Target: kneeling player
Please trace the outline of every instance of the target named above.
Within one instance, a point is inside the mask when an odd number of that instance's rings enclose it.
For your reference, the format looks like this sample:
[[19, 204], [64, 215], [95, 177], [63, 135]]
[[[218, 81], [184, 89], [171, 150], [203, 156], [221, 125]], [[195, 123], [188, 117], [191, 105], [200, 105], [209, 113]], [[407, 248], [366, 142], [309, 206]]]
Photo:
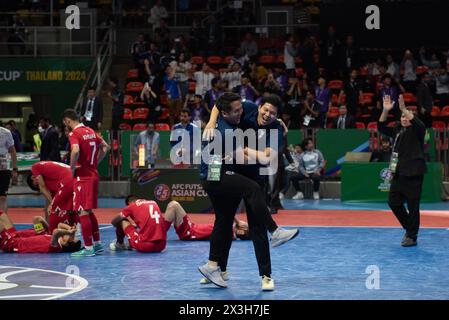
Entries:
[[47, 253], [70, 252], [74, 252], [79, 250], [81, 246], [81, 241], [76, 239], [75, 236], [76, 229], [61, 224], [60, 228], [54, 229], [52, 235], [46, 234], [41, 231], [37, 235], [35, 230], [32, 229], [17, 231], [12, 222], [7, 215], [0, 211], [0, 249], [6, 252], [27, 253]]

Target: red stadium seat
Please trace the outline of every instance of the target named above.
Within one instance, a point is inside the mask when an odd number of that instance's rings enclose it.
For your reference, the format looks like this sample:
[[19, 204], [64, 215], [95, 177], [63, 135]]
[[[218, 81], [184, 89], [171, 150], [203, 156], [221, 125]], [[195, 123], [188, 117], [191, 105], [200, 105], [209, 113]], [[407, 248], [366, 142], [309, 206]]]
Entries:
[[133, 118], [132, 116], [132, 112], [133, 113], [131, 109], [127, 108], [124, 108], [123, 120], [124, 119], [129, 119], [129, 120]]
[[133, 115], [133, 119], [141, 119], [146, 120], [148, 117], [150, 110], [147, 108], [137, 108], [136, 110], [135, 108]]
[[328, 85], [329, 89], [334, 89], [338, 90], [342, 89], [343, 85], [343, 82], [340, 80], [331, 80]]
[[130, 130], [132, 129], [130, 124], [126, 123], [120, 123], [119, 128], [121, 130], [125, 131]]
[[372, 105], [373, 101], [374, 93], [368, 92], [366, 93], [362, 93], [362, 97], [360, 103], [371, 105]]
[[134, 98], [130, 95], [125, 95], [124, 98], [124, 105], [127, 106], [132, 105], [134, 102]]
[[301, 57], [296, 57], [294, 58], [295, 64], [301, 64], [302, 62], [302, 61]]
[[188, 90], [190, 93], [194, 93], [196, 89], [196, 82], [192, 81], [188, 83]]
[[420, 75], [428, 71], [428, 67], [426, 66], [419, 66], [416, 68], [416, 72], [419, 76]]
[[277, 58], [277, 63], [284, 63], [284, 55], [279, 55]]
[[204, 59], [202, 56], [192, 56], [190, 60], [191, 63], [194, 64], [203, 64], [205, 60]]
[[431, 116], [434, 117], [439, 117], [440, 115], [440, 108], [438, 106], [434, 106], [432, 107]]
[[144, 84], [140, 82], [136, 82], [130, 82], [128, 83], [126, 88], [126, 92], [136, 92], [140, 93], [143, 89], [144, 88]]
[[446, 107], [443, 107], [439, 115], [439, 116], [444, 117], [449, 117], [449, 106], [444, 106]]
[[216, 65], [225, 63], [223, 62], [223, 58], [219, 56], [211, 56], [207, 58], [207, 63], [211, 65]]
[[369, 72], [368, 68], [366, 67], [361, 67], [359, 71], [359, 75], [362, 76], [367, 76]]
[[396, 121], [392, 121], [388, 123], [387, 126], [390, 127], [396, 127], [397, 126], [397, 122]]
[[417, 106], [407, 106], [407, 109], [413, 112], [417, 112]]
[[445, 130], [446, 126], [446, 124], [442, 121], [433, 121], [432, 124], [432, 128], [437, 129], [440, 131], [440, 132]]
[[359, 129], [364, 129], [366, 128], [364, 123], [362, 122], [356, 122], [356, 128]]
[[139, 70], [137, 69], [130, 69], [129, 71], [128, 69], [127, 78], [130, 79], [134, 79], [139, 77]]
[[156, 123], [155, 126], [155, 130], [162, 131], [170, 131], [170, 128], [169, 124], [165, 123]]
[[259, 59], [259, 63], [262, 64], [271, 64], [276, 63], [276, 57], [271, 55], [264, 55], [266, 56], [261, 56]]
[[223, 60], [225, 64], [229, 65], [230, 64], [232, 60], [232, 56], [225, 56]]
[[168, 102], [168, 98], [167, 95], [161, 95], [160, 98], [160, 103], [165, 106], [166, 106]]
[[296, 76], [298, 77], [302, 77], [304, 74], [304, 69], [302, 68], [296, 68]]
[[332, 94], [331, 101], [333, 105], [338, 105], [338, 95], [336, 94]]
[[369, 122], [367, 126], [368, 131], [369, 130], [373, 130], [376, 131], [378, 130], [378, 126], [377, 122]]
[[164, 120], [169, 118], [169, 113], [167, 108], [162, 108], [162, 114], [159, 118], [159, 119]]
[[416, 98], [413, 93], [406, 92], [403, 94], [404, 100], [404, 102], [407, 103], [416, 103]]
[[147, 124], [143, 123], [138, 123], [134, 125], [132, 130], [135, 131], [142, 131], [147, 129]]
[[328, 118], [331, 119], [335, 118], [339, 116], [339, 109], [336, 107], [330, 107], [328, 112], [327, 115]]

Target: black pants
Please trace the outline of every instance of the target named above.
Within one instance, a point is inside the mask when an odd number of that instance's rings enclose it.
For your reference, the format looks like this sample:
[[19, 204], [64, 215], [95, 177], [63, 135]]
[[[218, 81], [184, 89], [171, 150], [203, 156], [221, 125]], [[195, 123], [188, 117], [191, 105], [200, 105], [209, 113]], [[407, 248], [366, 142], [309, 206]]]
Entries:
[[0, 170], [0, 196], [7, 196], [7, 194], [9, 187], [10, 182], [11, 172], [10, 170]]
[[265, 200], [265, 196], [260, 186], [254, 181], [238, 173], [221, 173], [221, 180], [216, 182], [203, 181], [203, 187], [208, 194], [214, 208], [215, 214], [215, 219], [214, 228], [210, 240], [210, 247], [209, 260], [217, 262], [222, 271], [226, 270], [228, 257], [232, 242], [232, 229], [234, 217], [239, 204], [242, 198], [244, 199], [247, 213], [249, 228], [249, 235], [253, 242], [260, 275], [271, 276], [271, 263], [267, 229], [265, 225], [265, 217], [269, 214]]
[[311, 179], [313, 183], [313, 190], [314, 192], [318, 192], [320, 187], [320, 184], [321, 176], [316, 174], [309, 174], [309, 178], [308, 178], [304, 175], [301, 173], [292, 172], [290, 176], [290, 180], [292, 183], [296, 191], [300, 192], [300, 188], [299, 181], [307, 179]]
[[112, 123], [111, 127], [112, 131], [112, 139], [118, 139], [118, 136], [119, 126], [122, 121], [122, 119], [123, 115], [119, 114], [113, 114], [112, 117]]
[[[414, 176], [406, 176], [396, 175], [392, 180], [390, 189], [388, 202], [389, 206], [406, 232], [409, 237], [416, 240], [418, 234], [420, 222], [420, 213], [419, 209], [424, 175]], [[408, 211], [403, 204], [407, 203]]]

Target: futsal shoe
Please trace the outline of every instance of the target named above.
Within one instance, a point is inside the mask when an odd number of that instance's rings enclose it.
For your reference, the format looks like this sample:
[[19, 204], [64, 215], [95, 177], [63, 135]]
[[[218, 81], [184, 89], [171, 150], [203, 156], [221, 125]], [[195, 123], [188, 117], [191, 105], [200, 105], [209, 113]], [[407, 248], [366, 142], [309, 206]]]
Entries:
[[411, 238], [407, 236], [405, 236], [401, 243], [401, 246], [406, 247], [416, 246], [417, 244], [417, 240]]
[[205, 265], [198, 267], [199, 272], [206, 278], [210, 281], [217, 286], [222, 288], [226, 288], [227, 286], [226, 282], [224, 281], [222, 276], [221, 273], [220, 267], [212, 267], [210, 266], [206, 263]]
[[104, 248], [102, 244], [100, 243], [95, 243], [93, 247], [95, 254], [100, 254], [104, 252]]
[[284, 193], [280, 192], [279, 195], [279, 199], [282, 200], [286, 197], [285, 196]]
[[[224, 281], [228, 281], [229, 279], [228, 271], [223, 271], [225, 272], [221, 272], [221, 275]], [[200, 279], [200, 284], [208, 284], [212, 282], [206, 278], [205, 279], [204, 277]]]
[[87, 249], [85, 248], [77, 252], [72, 253], [71, 256], [74, 257], [88, 257], [95, 256], [95, 252], [94, 249]]
[[299, 233], [299, 229], [289, 229], [289, 230], [278, 227], [273, 233], [271, 237], [272, 248], [277, 247], [295, 238]]
[[274, 280], [271, 278], [266, 276], [262, 276], [262, 290], [265, 291], [273, 291], [274, 289]]
[[294, 200], [300, 200], [304, 199], [304, 196], [302, 192], [297, 192], [296, 195], [295, 195], [291, 198]]
[[119, 243], [115, 240], [112, 242], [111, 242], [109, 246], [111, 251], [120, 251], [131, 250], [128, 243], [124, 242], [125, 243]]
[[313, 199], [316, 200], [320, 200], [320, 196], [318, 192], [313, 192]]

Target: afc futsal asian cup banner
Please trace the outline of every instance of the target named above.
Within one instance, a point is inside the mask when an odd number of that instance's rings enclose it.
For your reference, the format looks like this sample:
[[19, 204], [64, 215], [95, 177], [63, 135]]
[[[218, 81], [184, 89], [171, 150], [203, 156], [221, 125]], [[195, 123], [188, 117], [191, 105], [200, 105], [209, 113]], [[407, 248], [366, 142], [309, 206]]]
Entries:
[[139, 197], [152, 200], [157, 201], [161, 210], [165, 211], [167, 204], [171, 201], [178, 201], [188, 213], [207, 213], [212, 212], [212, 207], [207, 194], [200, 183], [199, 176], [199, 172], [196, 167], [191, 169], [133, 169], [130, 189], [130, 193]]

